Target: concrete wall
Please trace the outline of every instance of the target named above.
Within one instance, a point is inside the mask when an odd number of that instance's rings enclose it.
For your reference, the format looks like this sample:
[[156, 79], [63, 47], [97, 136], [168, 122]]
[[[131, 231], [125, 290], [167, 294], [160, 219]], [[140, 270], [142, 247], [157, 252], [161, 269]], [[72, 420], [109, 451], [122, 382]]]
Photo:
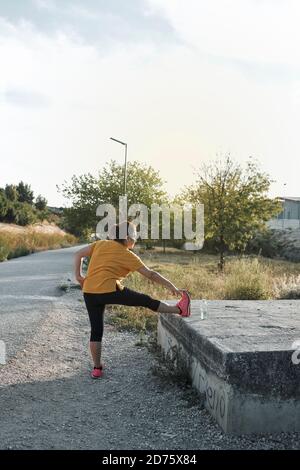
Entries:
[[230, 401], [229, 398], [232, 394], [231, 387], [227, 384], [215, 374], [203, 366], [195, 357], [191, 355], [177, 339], [160, 323], [158, 327], [158, 342], [168, 359], [172, 360], [178, 368], [185, 369], [190, 377], [193, 386], [201, 395], [205, 394], [205, 406], [215, 419], [220, 426], [225, 432], [229, 432], [228, 425], [228, 421]]
[[238, 434], [259, 434], [283, 432], [300, 432], [300, 366], [292, 363], [292, 344], [295, 338], [300, 338], [299, 319], [300, 301], [228, 301], [210, 301], [208, 319], [201, 322], [198, 310], [198, 301], [194, 301], [193, 315], [186, 320], [176, 315], [159, 314], [158, 331], [158, 343], [167, 358], [171, 359], [179, 371], [190, 377], [193, 387], [199, 391], [199, 404], [205, 400], [205, 407], [225, 433]]

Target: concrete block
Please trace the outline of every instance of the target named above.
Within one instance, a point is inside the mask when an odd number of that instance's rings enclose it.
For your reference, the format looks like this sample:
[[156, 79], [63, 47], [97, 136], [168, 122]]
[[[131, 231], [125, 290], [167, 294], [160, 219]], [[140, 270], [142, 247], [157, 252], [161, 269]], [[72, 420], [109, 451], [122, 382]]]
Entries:
[[240, 434], [300, 431], [300, 300], [280, 300], [276, 301], [208, 301], [208, 317], [201, 321], [200, 312], [200, 301], [192, 301], [192, 317], [182, 318], [176, 315], [160, 314], [158, 326], [158, 342], [165, 354], [174, 361], [177, 367], [184, 368], [190, 377], [193, 385], [200, 393], [206, 396], [205, 405], [207, 409], [226, 433]]

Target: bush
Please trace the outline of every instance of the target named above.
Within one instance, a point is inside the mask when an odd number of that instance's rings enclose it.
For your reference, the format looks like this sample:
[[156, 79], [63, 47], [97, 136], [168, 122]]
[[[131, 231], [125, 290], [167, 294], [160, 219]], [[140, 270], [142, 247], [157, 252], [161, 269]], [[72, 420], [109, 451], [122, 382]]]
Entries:
[[[0, 187], [0, 222], [11, 223], [23, 226], [32, 224], [38, 221], [42, 221], [46, 220], [51, 223], [53, 222], [57, 225], [62, 224], [62, 217], [59, 209], [58, 214], [57, 214], [50, 211], [47, 207], [47, 201], [43, 196], [39, 195], [37, 196], [34, 205], [33, 203], [34, 197], [30, 185], [26, 184], [21, 181], [17, 186], [12, 184], [6, 185], [4, 189]], [[67, 230], [68, 231], [68, 227], [60, 227]]]
[[31, 191], [31, 187], [29, 184], [25, 184], [22, 180], [16, 187], [18, 196], [18, 201], [22, 203], [27, 203], [30, 205], [34, 204], [33, 203], [34, 198], [34, 194], [32, 190]]
[[6, 197], [8, 201], [16, 202], [18, 199], [18, 193], [17, 188], [15, 185], [9, 184], [11, 185], [6, 185], [4, 191]]
[[40, 195], [36, 197], [35, 205], [36, 209], [40, 211], [44, 211], [46, 209], [47, 205], [47, 200], [43, 197]]
[[0, 221], [4, 220], [5, 217], [7, 212], [8, 206], [8, 202], [5, 196], [1, 191], [0, 194]]
[[240, 259], [234, 262], [230, 263], [229, 272], [225, 281], [225, 299], [248, 300], [265, 300], [272, 297], [272, 289], [270, 286], [270, 274], [267, 267], [261, 264], [258, 259]]
[[37, 221], [37, 217], [36, 212], [30, 205], [31, 204], [23, 203], [17, 203], [15, 206], [16, 212], [15, 219], [15, 223], [18, 225], [24, 226], [32, 224]]
[[4, 261], [8, 259], [8, 256], [10, 252], [10, 248], [9, 247], [4, 241], [2, 243], [1, 237], [0, 235], [0, 262]]
[[287, 276], [289, 275], [284, 274], [282, 278], [277, 279], [274, 284], [275, 296], [279, 299], [300, 299], [300, 275], [294, 275]]
[[17, 258], [18, 257], [25, 256], [33, 252], [27, 247], [25, 246], [20, 245], [22, 246], [18, 246], [12, 251], [10, 251], [7, 257], [7, 259]]
[[16, 217], [16, 210], [14, 204], [10, 203], [9, 202], [6, 212], [6, 214], [3, 220], [7, 223], [15, 223]]
[[13, 202], [9, 202], [8, 206], [4, 220], [8, 223], [14, 223], [18, 225], [25, 226], [33, 223], [37, 221], [36, 211], [31, 205], [27, 203]]
[[258, 232], [254, 238], [249, 241], [247, 248], [247, 253], [253, 253], [261, 255], [265, 257], [272, 258], [276, 257], [281, 256], [284, 245], [283, 241], [282, 241], [278, 235], [278, 230], [277, 232], [272, 230], [267, 230], [263, 232]]
[[49, 215], [50, 215], [48, 210], [46, 209], [44, 210], [36, 210], [36, 217], [38, 221], [42, 222], [46, 220], [49, 222]]

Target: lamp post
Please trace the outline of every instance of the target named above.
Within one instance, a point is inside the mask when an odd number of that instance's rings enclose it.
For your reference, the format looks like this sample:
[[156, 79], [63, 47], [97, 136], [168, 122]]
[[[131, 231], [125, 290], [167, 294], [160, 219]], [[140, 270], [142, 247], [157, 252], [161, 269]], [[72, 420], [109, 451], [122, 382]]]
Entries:
[[125, 143], [112, 137], [110, 137], [110, 139], [124, 146], [125, 146], [125, 156], [124, 173], [124, 194], [126, 197], [127, 189], [127, 143]]

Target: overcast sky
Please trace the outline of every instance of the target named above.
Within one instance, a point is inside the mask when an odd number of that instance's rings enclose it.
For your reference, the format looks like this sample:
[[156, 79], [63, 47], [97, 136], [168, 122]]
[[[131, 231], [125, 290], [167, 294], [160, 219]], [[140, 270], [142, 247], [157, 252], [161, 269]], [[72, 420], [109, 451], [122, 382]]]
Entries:
[[0, 186], [22, 180], [31, 184], [34, 191], [47, 197], [50, 205], [60, 205], [65, 201], [57, 194], [56, 185], [70, 179], [73, 174], [94, 173], [111, 157], [123, 164], [123, 148], [109, 140], [110, 135], [128, 142], [128, 159], [147, 162], [159, 170], [167, 183], [166, 188], [173, 194], [182, 187], [192, 182], [194, 169], [220, 155], [229, 153], [242, 163], [251, 155], [260, 161], [262, 169], [270, 174], [275, 181], [270, 195], [300, 196], [300, 47], [300, 0], [0, 0], [0, 151], [1, 159]]

